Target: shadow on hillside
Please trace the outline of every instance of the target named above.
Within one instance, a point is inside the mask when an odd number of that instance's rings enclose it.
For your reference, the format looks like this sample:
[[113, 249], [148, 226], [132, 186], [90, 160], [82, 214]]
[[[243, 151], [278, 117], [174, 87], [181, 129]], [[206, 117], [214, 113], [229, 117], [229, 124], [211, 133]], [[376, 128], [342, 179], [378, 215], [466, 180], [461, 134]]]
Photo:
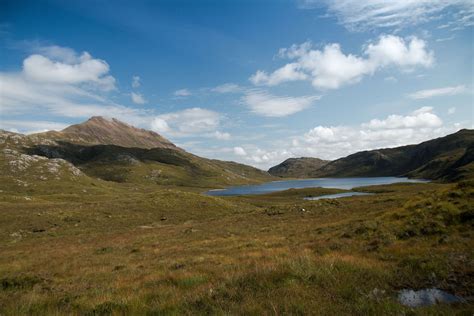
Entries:
[[144, 149], [142, 148], [129, 148], [113, 145], [82, 145], [74, 144], [62, 141], [57, 141], [57, 145], [38, 145], [31, 147], [25, 149], [28, 154], [43, 156], [49, 158], [61, 158], [68, 161], [77, 166], [95, 162], [133, 164], [141, 162], [148, 162], [152, 161], [176, 166], [191, 167], [194, 165], [186, 154], [176, 150], [163, 148]]

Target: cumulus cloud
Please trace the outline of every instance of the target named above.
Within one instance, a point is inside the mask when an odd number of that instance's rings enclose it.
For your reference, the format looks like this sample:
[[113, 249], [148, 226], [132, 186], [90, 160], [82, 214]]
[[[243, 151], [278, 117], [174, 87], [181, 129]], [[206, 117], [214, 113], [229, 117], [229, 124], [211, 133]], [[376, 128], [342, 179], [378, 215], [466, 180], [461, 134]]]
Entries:
[[108, 75], [109, 70], [109, 66], [105, 61], [98, 59], [94, 59], [89, 53], [85, 52], [79, 56], [63, 53], [56, 53], [57, 60], [53, 60], [45, 56], [36, 54], [30, 56], [25, 59], [23, 63], [23, 74], [29, 79], [44, 83], [48, 82], [66, 84], [91, 84], [95, 87], [105, 90], [111, 90], [115, 88], [115, 80], [112, 76]]
[[246, 156], [247, 154], [245, 150], [243, 148], [239, 146], [233, 148], [234, 153], [239, 156]]
[[198, 136], [213, 137], [220, 139], [230, 138], [230, 134], [221, 132], [218, 131], [222, 118], [220, 114], [214, 111], [209, 110], [196, 107], [197, 108], [191, 108], [180, 111], [163, 114], [156, 117], [152, 120], [151, 129], [157, 132], [176, 137], [194, 137]]
[[141, 78], [139, 76], [135, 75], [132, 78], [132, 82], [131, 84], [133, 88], [137, 88], [141, 86]]
[[416, 143], [430, 139], [437, 136], [445, 135], [455, 130], [443, 126], [443, 122], [440, 117], [433, 112], [433, 108], [429, 107], [423, 107], [407, 115], [392, 114], [383, 119], [373, 119], [358, 126], [318, 126], [310, 130], [297, 140], [294, 150], [300, 149], [309, 148], [318, 152], [318, 157], [329, 159], [338, 158], [358, 151], [365, 150], [388, 147], [392, 147]]
[[133, 102], [133, 103], [138, 104], [145, 104], [147, 102], [143, 96], [139, 93], [132, 92], [131, 94], [131, 98]]
[[389, 115], [385, 118], [373, 119], [358, 125], [326, 126], [318, 125], [299, 136], [290, 137], [284, 140], [280, 140], [268, 149], [264, 149], [249, 145], [244, 146], [246, 154], [245, 156], [239, 155], [234, 151], [235, 156], [237, 160], [265, 169], [277, 164], [290, 157], [297, 157], [308, 156], [331, 160], [346, 156], [359, 151], [400, 146], [417, 143], [452, 133], [464, 127], [470, 127], [462, 124], [444, 124], [442, 120], [431, 107], [423, 107], [405, 115], [395, 114]]
[[467, 90], [465, 85], [459, 85], [457, 86], [452, 86], [440, 88], [432, 89], [420, 90], [415, 92], [408, 95], [409, 98], [417, 100], [418, 99], [425, 99], [439, 96], [443, 96], [456, 95], [464, 93]]
[[253, 112], [259, 115], [270, 117], [281, 117], [290, 115], [296, 113], [305, 109], [312, 105], [315, 101], [320, 99], [320, 96], [284, 97], [275, 96], [260, 90], [249, 90], [242, 98], [242, 102]]
[[358, 82], [365, 76], [373, 74], [377, 71], [389, 67], [397, 67], [403, 70], [411, 70], [417, 67], [430, 67], [434, 62], [434, 53], [427, 50], [425, 41], [414, 37], [407, 40], [397, 36], [389, 35], [382, 35], [377, 42], [367, 44], [361, 56], [343, 53], [339, 44], [335, 43], [326, 45], [322, 50], [313, 49], [311, 43], [307, 42], [300, 45], [294, 45], [286, 49], [280, 49], [279, 56], [294, 60], [271, 73], [264, 72], [260, 70], [250, 77], [250, 81], [257, 85], [273, 86], [287, 81], [306, 80], [311, 80], [313, 87], [320, 89], [336, 89], [346, 84], [352, 84]]
[[[54, 46], [35, 47], [35, 54], [29, 56], [23, 61], [23, 70], [14, 72], [0, 72], [0, 112], [4, 114], [0, 123], [4, 127], [9, 117], [17, 117], [34, 113], [40, 113], [45, 116], [60, 118], [85, 118], [95, 115], [109, 116], [124, 120], [132, 124], [141, 125], [148, 120], [146, 111], [129, 108], [111, 101], [108, 97], [108, 93], [115, 88], [114, 84], [115, 80], [109, 74], [109, 65], [104, 61], [93, 58], [90, 54], [86, 53], [79, 54], [69, 48]], [[42, 130], [39, 125], [30, 129], [25, 125], [23, 131]], [[41, 123], [46, 128], [54, 128], [59, 125], [45, 124]]]
[[267, 169], [270, 167], [280, 163], [284, 160], [290, 157], [294, 157], [294, 155], [291, 151], [284, 149], [267, 150], [260, 148], [257, 146], [247, 145], [245, 149], [242, 147], [234, 147], [234, 154], [237, 159], [238, 160], [244, 163], [249, 164], [262, 169]]
[[448, 109], [448, 114], [450, 115], [455, 113], [456, 111], [456, 107], [452, 107]]
[[400, 37], [392, 35], [385, 35], [380, 37], [378, 43], [370, 43], [365, 50], [365, 53], [368, 57], [367, 62], [373, 65], [374, 68], [379, 68], [392, 65], [401, 67], [405, 69], [409, 69], [416, 66], [429, 67], [434, 63], [434, 53], [427, 50], [425, 41], [416, 37], [412, 37], [409, 41], [406, 41]]
[[180, 90], [176, 90], [174, 93], [175, 96], [182, 97], [190, 96], [191, 94], [191, 92], [187, 89], [178, 89]]
[[399, 29], [419, 24], [438, 19], [442, 16], [447, 23], [440, 26], [444, 26], [444, 28], [458, 29], [474, 25], [474, 7], [471, 0], [406, 0], [402, 1], [368, 0], [363, 1], [355, 0], [327, 0], [323, 1], [315, 0], [302, 0], [301, 5], [302, 8], [310, 8], [319, 7], [324, 5], [327, 7], [329, 14], [335, 16], [341, 24], [351, 31], [363, 31], [376, 28], [395, 29]]
[[433, 108], [431, 107], [423, 107], [413, 112], [411, 115], [406, 116], [396, 115], [391, 115], [386, 118], [382, 120], [374, 119], [369, 122], [362, 125], [363, 127], [371, 130], [382, 129], [389, 129], [412, 128], [430, 128], [442, 126], [442, 122], [440, 118], [432, 112]]
[[77, 60], [77, 53], [72, 49], [67, 47], [63, 47], [55, 45], [47, 46], [37, 46], [33, 50], [39, 54], [47, 57], [54, 60], [58, 60], [70, 64], [74, 64]]
[[305, 80], [308, 76], [304, 73], [300, 71], [300, 65], [297, 63], [291, 63], [284, 66], [270, 74], [260, 70], [250, 77], [251, 82], [256, 85], [261, 85], [274, 86], [284, 82], [292, 81]]

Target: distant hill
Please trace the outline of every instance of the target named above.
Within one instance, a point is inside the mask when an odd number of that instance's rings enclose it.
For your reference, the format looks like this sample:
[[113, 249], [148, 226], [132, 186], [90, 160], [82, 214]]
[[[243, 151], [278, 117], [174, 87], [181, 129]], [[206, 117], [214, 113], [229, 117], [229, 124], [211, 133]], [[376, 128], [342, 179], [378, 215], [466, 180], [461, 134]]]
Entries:
[[87, 177], [109, 181], [134, 184], [199, 187], [222, 187], [232, 185], [255, 183], [274, 179], [270, 174], [256, 168], [238, 163], [208, 159], [188, 153], [157, 133], [137, 128], [114, 119], [109, 120], [101, 117], [93, 117], [84, 123], [73, 125], [59, 132], [53, 131], [28, 135], [0, 131], [0, 177], [6, 181], [17, 183], [25, 183], [29, 186], [38, 181], [72, 180], [83, 181]]
[[125, 147], [148, 148], [161, 148], [180, 149], [162, 136], [152, 131], [137, 128], [113, 118], [109, 119], [99, 116], [94, 116], [85, 122], [78, 124], [72, 125], [59, 132], [52, 131], [44, 133], [41, 133], [44, 137], [76, 143], [94, 145], [115, 145]]
[[359, 152], [340, 159], [335, 160], [310, 173], [310, 177], [326, 177], [330, 176], [337, 177], [378, 176], [408, 176], [422, 178], [452, 180], [472, 175], [474, 164], [474, 130], [463, 129], [453, 134], [414, 145], [400, 147]]
[[269, 169], [268, 171], [271, 175], [279, 177], [304, 178], [308, 178], [313, 171], [319, 169], [323, 166], [327, 164], [329, 161], [317, 158], [305, 157], [299, 158], [290, 158], [275, 166]]

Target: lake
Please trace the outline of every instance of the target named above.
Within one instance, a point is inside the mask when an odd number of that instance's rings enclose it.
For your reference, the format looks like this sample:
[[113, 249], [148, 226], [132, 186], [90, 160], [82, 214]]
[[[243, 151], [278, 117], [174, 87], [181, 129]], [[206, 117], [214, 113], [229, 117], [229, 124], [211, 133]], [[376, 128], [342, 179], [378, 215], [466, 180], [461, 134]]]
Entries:
[[346, 197], [357, 196], [362, 196], [371, 195], [374, 193], [355, 192], [345, 192], [343, 193], [331, 194], [314, 197], [305, 197], [304, 200], [311, 200], [330, 199], [334, 199]]
[[397, 183], [402, 182], [410, 182], [415, 183], [422, 182], [426, 182], [426, 180], [409, 179], [405, 177], [367, 177], [363, 178], [329, 178], [307, 179], [276, 181], [253, 185], [247, 185], [231, 187], [225, 189], [211, 190], [205, 193], [206, 194], [212, 196], [224, 196], [247, 195], [252, 195], [269, 193], [295, 188], [293, 189], [320, 187], [325, 188], [333, 188], [350, 190], [356, 187]]

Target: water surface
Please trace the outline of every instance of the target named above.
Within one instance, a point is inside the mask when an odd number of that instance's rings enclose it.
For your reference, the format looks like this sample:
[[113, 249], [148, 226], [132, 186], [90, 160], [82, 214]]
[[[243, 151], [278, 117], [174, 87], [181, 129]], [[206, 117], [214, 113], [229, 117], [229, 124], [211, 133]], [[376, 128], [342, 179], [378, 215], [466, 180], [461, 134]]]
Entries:
[[345, 189], [349, 190], [356, 187], [374, 185], [378, 185], [405, 182], [427, 182], [424, 180], [409, 179], [404, 177], [368, 177], [364, 178], [326, 178], [308, 179], [292, 180], [276, 181], [255, 185], [248, 185], [231, 187], [226, 189], [212, 190], [206, 192], [207, 195], [216, 196], [252, 195], [269, 193], [295, 188], [293, 189], [320, 187], [325, 188], [332, 188]]
[[354, 196], [358, 196], [371, 195], [374, 193], [356, 192], [345, 192], [343, 193], [331, 194], [314, 197], [305, 197], [304, 200], [311, 200], [330, 199], [335, 199], [340, 198]]
[[402, 290], [399, 292], [398, 299], [401, 304], [407, 306], [412, 307], [416, 307], [432, 305], [440, 303], [449, 303], [464, 302], [464, 299], [441, 290], [434, 288], [429, 289], [424, 289], [416, 291], [409, 289]]

